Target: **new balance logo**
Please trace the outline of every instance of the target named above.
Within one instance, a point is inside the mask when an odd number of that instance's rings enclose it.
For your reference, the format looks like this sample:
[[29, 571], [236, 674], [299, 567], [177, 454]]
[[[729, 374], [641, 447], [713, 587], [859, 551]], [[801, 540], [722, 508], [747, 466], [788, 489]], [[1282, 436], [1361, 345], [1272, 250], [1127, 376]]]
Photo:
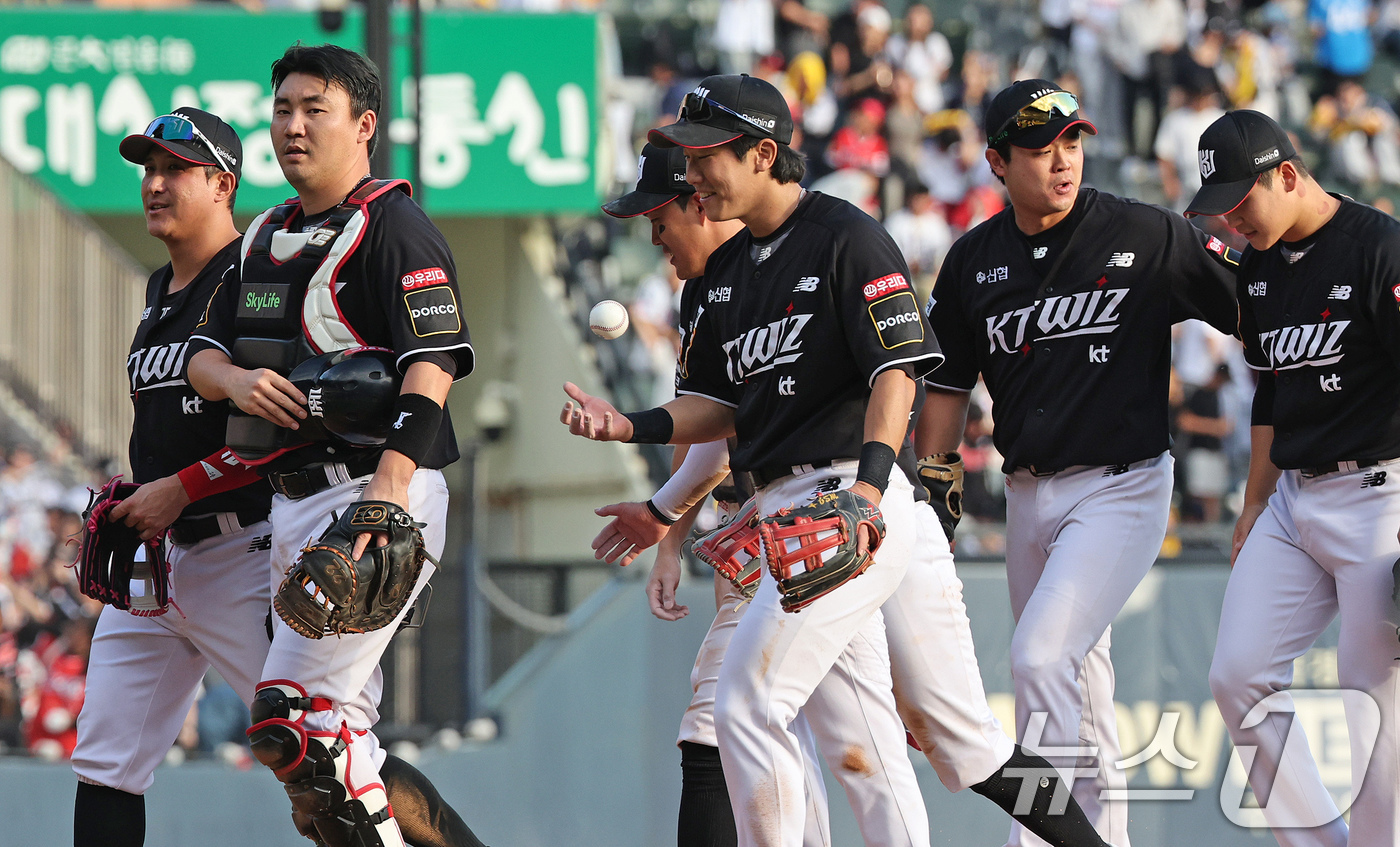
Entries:
[[1352, 287], [1348, 285], [1336, 285], [1331, 287], [1331, 292], [1328, 299], [1335, 300], [1348, 300], [1352, 292]]
[[814, 487], [814, 493], [833, 493], [840, 489], [841, 479], [834, 477], [821, 480]]
[[1041, 246], [1033, 249], [1032, 253], [1033, 259], [1038, 260], [1044, 259], [1048, 253], [1048, 246]]
[[1121, 475], [1127, 473], [1130, 468], [1130, 464], [1118, 464], [1106, 466], [1102, 476], [1107, 477]]
[[1387, 476], [1387, 471], [1382, 470], [1368, 473], [1364, 475], [1361, 485], [1362, 488], [1375, 487], [1383, 486], [1386, 482]]
[[808, 293], [816, 291], [820, 282], [819, 277], [802, 277], [795, 287], [793, 292], [804, 292]]
[[1132, 266], [1135, 258], [1135, 253], [1131, 252], [1114, 252], [1105, 267], [1120, 267], [1127, 268]]
[[246, 552], [250, 553], [262, 551], [270, 551], [272, 548], [272, 538], [271, 533], [253, 538]]

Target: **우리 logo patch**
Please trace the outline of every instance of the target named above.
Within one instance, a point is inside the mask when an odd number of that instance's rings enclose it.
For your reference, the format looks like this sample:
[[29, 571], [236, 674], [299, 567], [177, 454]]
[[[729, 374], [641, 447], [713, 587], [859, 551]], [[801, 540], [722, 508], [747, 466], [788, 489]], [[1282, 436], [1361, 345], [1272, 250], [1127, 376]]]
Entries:
[[863, 287], [863, 294], [868, 303], [894, 292], [909, 289], [909, 283], [902, 273], [894, 273], [869, 282]]
[[413, 290], [441, 284], [445, 284], [449, 282], [448, 276], [441, 267], [434, 267], [405, 274], [400, 281], [404, 290]]

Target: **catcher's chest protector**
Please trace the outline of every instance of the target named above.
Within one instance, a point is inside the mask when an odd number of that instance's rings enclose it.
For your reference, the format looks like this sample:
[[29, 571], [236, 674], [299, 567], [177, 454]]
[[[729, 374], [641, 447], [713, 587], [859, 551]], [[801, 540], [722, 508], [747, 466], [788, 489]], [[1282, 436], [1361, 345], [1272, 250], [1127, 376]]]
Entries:
[[305, 221], [300, 204], [295, 200], [262, 213], [249, 227], [242, 242], [241, 285], [235, 324], [238, 336], [295, 341], [304, 335], [316, 354], [365, 345], [337, 308], [335, 286], [338, 274], [360, 242], [369, 225], [369, 202], [390, 190], [411, 191], [405, 180], [370, 180], [359, 187], [342, 204], [332, 209], [326, 222], [309, 232], [300, 232]]

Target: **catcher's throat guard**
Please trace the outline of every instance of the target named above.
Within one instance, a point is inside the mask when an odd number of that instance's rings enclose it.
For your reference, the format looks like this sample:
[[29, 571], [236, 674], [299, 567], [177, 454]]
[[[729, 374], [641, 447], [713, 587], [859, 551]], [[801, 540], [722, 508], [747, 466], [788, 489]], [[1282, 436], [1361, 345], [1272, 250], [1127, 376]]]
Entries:
[[[304, 548], [273, 598], [273, 608], [288, 626], [306, 638], [319, 639], [327, 635], [370, 632], [390, 625], [404, 609], [428, 557], [417, 521], [395, 504], [385, 501], [358, 501], [333, 520], [320, 539]], [[358, 560], [350, 559], [356, 536], [365, 532], [386, 534], [390, 540], [380, 546], [371, 545]]]
[[146, 541], [141, 540], [139, 530], [110, 518], [110, 511], [139, 488], [139, 484], [124, 482], [118, 474], [98, 490], [90, 490], [89, 504], [83, 514], [79, 556], [76, 563], [79, 589], [83, 595], [138, 616], [151, 617], [165, 614], [171, 604], [169, 593], [169, 567], [165, 556], [163, 532]]
[[[879, 507], [849, 489], [820, 495], [805, 506], [784, 508], [758, 522], [766, 565], [777, 582], [784, 612], [797, 612], [866, 571], [886, 533]], [[858, 550], [860, 526], [869, 528], [869, 549], [862, 554]]]

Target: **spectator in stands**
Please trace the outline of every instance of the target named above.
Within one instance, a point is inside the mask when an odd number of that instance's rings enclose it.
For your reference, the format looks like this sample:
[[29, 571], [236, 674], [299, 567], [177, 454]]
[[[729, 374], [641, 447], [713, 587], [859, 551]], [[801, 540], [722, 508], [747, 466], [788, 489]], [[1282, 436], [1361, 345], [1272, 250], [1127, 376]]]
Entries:
[[[1173, 81], [1175, 57], [1186, 42], [1185, 8], [1181, 0], [1126, 0], [1121, 9], [1117, 37], [1110, 42], [1117, 66], [1123, 76], [1125, 136], [1128, 157], [1135, 159], [1141, 157], [1154, 140], [1166, 107], [1169, 89]], [[1146, 99], [1150, 107], [1150, 115], [1145, 125], [1140, 122], [1138, 106], [1141, 99]]]
[[1374, 50], [1369, 30], [1372, 11], [1370, 0], [1309, 0], [1307, 16], [1315, 38], [1315, 60], [1322, 72], [1319, 95], [1336, 93], [1339, 82], [1346, 80], [1359, 81], [1370, 68], [1374, 57]]
[[1187, 492], [1200, 508], [1200, 519], [1209, 524], [1217, 524], [1221, 518], [1221, 502], [1230, 484], [1229, 462], [1224, 450], [1224, 440], [1231, 430], [1233, 425], [1222, 409], [1221, 390], [1231, 379], [1230, 365], [1221, 363], [1207, 384], [1186, 392], [1183, 405], [1176, 417], [1177, 431], [1183, 436], [1185, 456], [1185, 480]]
[[888, 142], [891, 170], [904, 183], [911, 181], [916, 174], [924, 135], [924, 122], [926, 111], [921, 109], [915, 97], [915, 82], [909, 72], [898, 68], [895, 72], [892, 94], [892, 101], [885, 118], [885, 136]]
[[76, 720], [83, 704], [85, 679], [95, 621], [88, 617], [68, 621], [63, 630], [63, 635], [52, 644], [45, 658], [45, 677], [38, 690], [34, 709], [25, 726], [25, 743], [31, 754], [48, 760], [69, 759], [77, 741]]
[[1154, 146], [1166, 204], [1179, 213], [1184, 212], [1189, 202], [1201, 185], [1196, 143], [1206, 128], [1225, 113], [1220, 107], [1213, 75], [1203, 69], [1195, 68], [1180, 86], [1184, 103], [1166, 114], [1158, 131]]
[[[848, 47], [843, 43], [832, 43], [831, 69], [836, 80], [835, 89], [837, 96], [844, 102], [851, 102], [856, 98], [870, 96], [887, 97], [893, 85], [893, 66], [887, 47], [893, 21], [888, 11], [880, 3], [867, 3], [856, 17], [856, 41]], [[845, 54], [846, 58], [838, 60], [838, 56]]]
[[983, 129], [982, 136], [986, 135], [984, 124], [985, 112], [994, 94], [1000, 85], [995, 58], [981, 51], [969, 50], [964, 53], [961, 75], [948, 100], [949, 108], [960, 109], [968, 113], [975, 126]]
[[1264, 113], [1277, 120], [1281, 117], [1282, 107], [1280, 91], [1281, 69], [1278, 56], [1269, 39], [1235, 21], [1227, 27], [1226, 36], [1227, 41], [1222, 63], [1216, 68], [1230, 109], [1250, 109]]
[[777, 7], [776, 32], [779, 47], [785, 56], [794, 57], [805, 52], [823, 53], [827, 46], [831, 21], [822, 12], [807, 8], [805, 0], [775, 0]]
[[858, 103], [848, 114], [846, 125], [835, 134], [827, 151], [827, 163], [834, 169], [854, 169], [863, 171], [878, 178], [887, 175], [890, 167], [890, 155], [888, 145], [881, 132], [886, 112], [885, 108], [876, 98], [866, 98]]
[[1314, 136], [1328, 145], [1330, 164], [1333, 177], [1374, 192], [1381, 183], [1400, 186], [1400, 123], [1384, 100], [1370, 96], [1355, 79], [1340, 79], [1334, 95], [1324, 95], [1318, 100], [1310, 123]]
[[938, 111], [944, 107], [943, 87], [953, 63], [952, 51], [946, 36], [935, 30], [935, 18], [929, 7], [920, 3], [913, 3], [907, 8], [904, 20], [904, 32], [889, 39], [888, 52], [896, 69], [906, 72], [913, 81], [913, 97], [920, 110], [926, 114]]
[[630, 319], [641, 343], [634, 348], [642, 357], [631, 364], [637, 372], [650, 374], [652, 386], [651, 399], [657, 406], [675, 397], [673, 378], [677, 362], [680, 341], [677, 326], [680, 293], [683, 283], [669, 262], [665, 262], [659, 271], [648, 276], [639, 283], [636, 293], [629, 307]]
[[913, 275], [919, 303], [926, 302], [943, 259], [952, 243], [951, 231], [929, 189], [921, 183], [913, 182], [905, 187], [904, 207], [891, 214], [883, 223], [900, 249]]
[[720, 0], [714, 33], [714, 46], [719, 52], [721, 73], [730, 74], [751, 73], [758, 59], [774, 52], [776, 44], [775, 37], [773, 0]]

